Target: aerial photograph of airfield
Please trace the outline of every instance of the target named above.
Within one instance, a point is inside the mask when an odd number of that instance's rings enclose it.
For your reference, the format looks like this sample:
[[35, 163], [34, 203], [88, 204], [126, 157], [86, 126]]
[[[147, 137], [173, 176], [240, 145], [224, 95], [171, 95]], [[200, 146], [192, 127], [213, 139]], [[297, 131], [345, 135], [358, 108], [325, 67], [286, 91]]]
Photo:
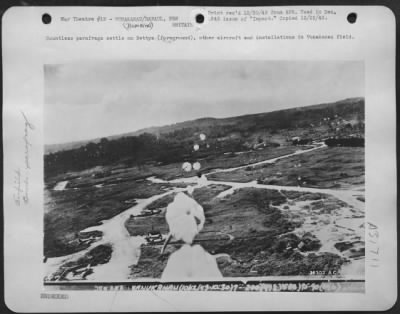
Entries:
[[[209, 61], [205, 62], [185, 61], [150, 61], [95, 65], [45, 65], [46, 98], [45, 133], [48, 137], [44, 158], [44, 281], [128, 281], [161, 278], [170, 256], [182, 247], [182, 241], [172, 238], [163, 251], [170, 229], [166, 219], [166, 210], [178, 193], [185, 193], [201, 206], [205, 218], [204, 225], [194, 238], [193, 244], [199, 245], [214, 258], [223, 277], [321, 276], [363, 277], [365, 270], [365, 172], [364, 153], [365, 116], [362, 80], [363, 68], [359, 63], [333, 62], [235, 62]], [[331, 101], [322, 101], [328, 92]], [[116, 83], [108, 83], [111, 76]]]

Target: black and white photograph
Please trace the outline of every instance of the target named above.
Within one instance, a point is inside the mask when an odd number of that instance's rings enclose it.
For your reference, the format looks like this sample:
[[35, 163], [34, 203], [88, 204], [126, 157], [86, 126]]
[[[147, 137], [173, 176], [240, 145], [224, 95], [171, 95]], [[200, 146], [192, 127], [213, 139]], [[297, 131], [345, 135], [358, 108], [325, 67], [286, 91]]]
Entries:
[[43, 283], [160, 282], [254, 280], [275, 279], [296, 280], [319, 279], [355, 281], [354, 292], [364, 292], [365, 268], [365, 108], [364, 65], [363, 61], [197, 60], [112, 60], [44, 65], [44, 182]]
[[396, 94], [396, 18], [390, 9], [383, 6], [307, 6], [220, 7], [194, 6], [120, 7], [17, 7], [7, 10], [2, 17], [4, 219], [4, 301], [12, 312], [81, 312], [304, 311], [387, 311], [396, 304], [398, 296]]

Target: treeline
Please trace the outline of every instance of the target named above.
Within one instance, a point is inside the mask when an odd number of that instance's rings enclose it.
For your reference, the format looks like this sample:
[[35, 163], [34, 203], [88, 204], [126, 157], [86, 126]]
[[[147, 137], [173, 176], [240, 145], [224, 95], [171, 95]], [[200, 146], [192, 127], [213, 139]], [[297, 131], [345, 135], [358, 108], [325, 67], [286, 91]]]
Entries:
[[334, 121], [336, 116], [348, 119], [355, 119], [359, 121], [364, 121], [364, 98], [347, 100], [332, 104], [288, 109], [265, 113], [224, 119], [226, 120], [223, 121], [232, 123], [233, 126], [236, 131], [247, 131], [251, 133], [261, 130], [267, 130], [274, 132], [284, 129], [293, 129], [305, 127], [309, 127], [311, 123], [317, 125], [325, 118], [329, 118]]
[[365, 142], [364, 138], [357, 138], [353, 137], [355, 138], [332, 138], [325, 140], [325, 144], [328, 146], [332, 147], [337, 146], [358, 147], [364, 147], [365, 143]]
[[44, 157], [45, 176], [47, 177], [62, 173], [69, 171], [79, 171], [97, 166], [102, 166], [111, 165], [115, 163], [122, 162], [130, 166], [137, 165], [141, 166], [147, 163], [154, 163], [167, 164], [175, 162], [190, 161], [213, 154], [217, 154], [223, 151], [230, 150], [234, 151], [243, 149], [243, 140], [231, 140], [220, 142], [216, 139], [209, 138], [207, 142], [200, 142], [200, 150], [196, 152], [193, 149], [194, 142], [191, 131], [187, 129], [173, 132], [173, 134], [163, 135], [159, 136], [158, 138], [154, 135], [146, 133], [136, 136], [123, 137], [118, 139], [110, 140], [103, 138], [97, 143], [91, 142], [79, 148], [46, 154]]
[[308, 138], [306, 139], [296, 139], [292, 141], [292, 144], [295, 145], [304, 145], [311, 144], [313, 140]]
[[77, 171], [101, 165], [109, 165], [118, 162], [125, 162], [129, 164], [143, 164], [150, 160], [168, 163], [180, 160], [184, 156], [190, 154], [190, 147], [176, 141], [159, 139], [153, 135], [146, 133], [138, 136], [125, 137], [113, 140], [102, 138], [99, 143], [89, 143], [79, 148], [47, 154], [44, 159], [45, 172], [46, 176], [61, 173], [68, 171]]

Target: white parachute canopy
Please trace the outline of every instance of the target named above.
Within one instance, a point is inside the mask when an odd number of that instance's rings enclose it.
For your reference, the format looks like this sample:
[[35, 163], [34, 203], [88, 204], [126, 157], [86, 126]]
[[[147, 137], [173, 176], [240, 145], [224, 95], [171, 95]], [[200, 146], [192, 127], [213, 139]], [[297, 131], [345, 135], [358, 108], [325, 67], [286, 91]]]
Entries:
[[198, 170], [200, 170], [201, 166], [202, 165], [198, 162], [195, 162], [193, 165], [193, 169], [197, 171]]
[[191, 163], [187, 162], [184, 162], [182, 166], [182, 169], [187, 172], [190, 172], [192, 169], [192, 167]]
[[163, 272], [162, 279], [172, 280], [190, 278], [221, 278], [222, 276], [219, 270], [215, 258], [204, 250], [200, 245], [191, 246], [195, 237], [203, 228], [205, 220], [204, 212], [202, 206], [193, 199], [181, 191], [175, 197], [173, 202], [168, 205], [166, 213], [166, 220], [169, 226], [170, 235], [177, 240], [182, 240], [185, 244], [177, 251], [171, 254], [166, 267]]
[[[202, 206], [193, 199], [184, 193], [180, 191], [175, 197], [173, 202], [168, 205], [166, 213], [166, 218], [169, 229], [172, 236], [177, 240], [181, 240], [186, 243], [191, 244], [194, 238], [200, 231], [203, 227], [205, 219], [204, 212]], [[198, 220], [199, 224], [195, 221]]]
[[179, 250], [175, 252], [170, 256], [166, 267], [163, 272], [161, 279], [169, 281], [175, 280], [194, 279], [219, 279], [223, 277], [219, 269], [216, 261], [214, 257], [208, 253], [199, 245], [189, 246], [191, 245], [184, 245]]

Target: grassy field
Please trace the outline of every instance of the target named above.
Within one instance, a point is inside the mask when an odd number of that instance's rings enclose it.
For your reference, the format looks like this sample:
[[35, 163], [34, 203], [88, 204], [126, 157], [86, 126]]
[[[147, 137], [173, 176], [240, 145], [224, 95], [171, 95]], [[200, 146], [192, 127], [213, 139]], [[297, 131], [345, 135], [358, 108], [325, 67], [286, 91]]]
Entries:
[[259, 183], [277, 185], [314, 187], [323, 188], [347, 188], [357, 186], [363, 186], [365, 181], [364, 148], [358, 147], [334, 147], [332, 148], [326, 148], [279, 160], [272, 164], [265, 164], [257, 166], [251, 166], [230, 172], [209, 174], [208, 178], [214, 180], [242, 182], [249, 182], [257, 179]]
[[271, 159], [277, 157], [293, 153], [298, 150], [303, 149], [302, 147], [297, 147], [290, 145], [286, 145], [288, 146], [284, 146], [273, 148], [261, 148], [257, 150], [252, 150], [244, 152], [239, 152], [239, 154], [234, 152], [226, 152], [225, 154], [216, 156], [217, 157], [211, 156], [201, 161], [202, 167], [201, 172], [208, 172], [215, 169], [221, 169], [237, 167], [259, 162], [267, 159]]
[[[144, 164], [140, 166], [128, 166], [122, 163], [111, 166], [98, 166], [82, 171], [68, 172], [49, 177], [46, 177], [45, 185], [48, 190], [54, 187], [58, 182], [67, 180], [70, 181], [68, 188], [75, 188], [90, 187], [100, 184], [106, 184], [108, 185], [141, 180], [153, 176], [166, 180], [170, 180], [179, 177], [190, 177], [195, 175], [195, 171], [186, 172], [182, 170], [182, 163], [158, 164], [154, 163]], [[267, 159], [273, 158], [292, 153], [303, 148], [289, 145], [278, 147], [262, 147], [259, 149], [236, 153], [232, 152], [219, 153], [215, 154], [211, 151], [201, 156], [193, 155], [189, 161], [199, 161], [201, 165], [200, 171], [204, 173], [217, 168], [228, 168], [240, 166], [261, 161]]]
[[[110, 218], [135, 205], [137, 200], [162, 193], [181, 184], [152, 183], [144, 179], [153, 175], [169, 179], [181, 175], [192, 176], [193, 172], [183, 174], [179, 163], [164, 166], [148, 165], [141, 167], [125, 168], [123, 164], [112, 167], [98, 167], [80, 172], [73, 172], [51, 178], [46, 182], [44, 228], [44, 255], [48, 257], [64, 256], [87, 248], [90, 242], [77, 240], [86, 237], [80, 231]], [[260, 238], [262, 243], [272, 243], [274, 235], [284, 232], [288, 232], [294, 228], [293, 221], [282, 218], [278, 210], [273, 208], [286, 200], [282, 195], [273, 191], [261, 195], [256, 191], [241, 192], [239, 196], [233, 195], [227, 200], [214, 198], [229, 187], [221, 185], [195, 190], [194, 197], [202, 204], [206, 213], [206, 223], [203, 231], [196, 240], [211, 252], [230, 254], [239, 258], [248, 254], [248, 247], [253, 247], [255, 252], [263, 249], [257, 243]], [[281, 160], [275, 163], [241, 169], [232, 172], [211, 174], [208, 179], [246, 182], [256, 180], [264, 184], [297, 185], [325, 188], [341, 188], [360, 186], [364, 183], [364, 148], [337, 147], [327, 148]], [[274, 149], [266, 149], [237, 155], [233, 154], [221, 155], [210, 163], [202, 162], [206, 169], [233, 167], [290, 153], [299, 147], [283, 147]], [[164, 233], [168, 231], [165, 221], [164, 210], [158, 215], [127, 221], [126, 226], [131, 235], [143, 235], [153, 228], [157, 229]], [[172, 195], [159, 200], [155, 204], [151, 204], [149, 208], [164, 208], [172, 199]], [[69, 180], [66, 190], [56, 192], [52, 189], [57, 182]], [[232, 275], [236, 273], [231, 265], [225, 269]], [[227, 243], [229, 238], [226, 234], [232, 235], [236, 239]], [[263, 219], [260, 219], [260, 210], [264, 210]], [[276, 230], [277, 223], [282, 230]], [[302, 181], [296, 180], [300, 176]], [[325, 209], [329, 208], [325, 202]]]
[[[291, 198], [316, 202], [325, 196], [321, 194], [300, 193], [284, 195], [274, 190], [263, 190], [252, 188], [241, 189], [224, 198], [215, 198], [224, 189], [213, 186], [195, 190], [194, 198], [204, 207], [206, 219], [205, 227], [196, 238], [194, 243], [200, 243], [210, 254], [219, 254], [217, 260], [222, 274], [227, 277], [244, 276], [291, 275], [306, 275], [315, 270], [338, 270], [346, 260], [336, 254], [326, 253], [314, 254], [321, 246], [320, 240], [308, 232], [301, 237], [291, 233], [302, 224], [301, 218], [288, 215], [278, 208], [290, 202]], [[131, 267], [131, 278], [149, 277], [156, 278], [160, 277], [170, 254], [179, 248], [179, 243], [167, 246], [165, 255], [160, 255], [160, 246], [143, 245], [139, 263]], [[168, 229], [160, 213], [160, 217], [147, 217], [152, 221], [147, 226], [166, 232]], [[137, 226], [132, 221], [128, 221], [127, 225], [132, 235], [137, 233]], [[343, 204], [337, 203], [335, 209]], [[173, 199], [168, 199], [163, 205]]]
[[[46, 178], [45, 186], [44, 247], [44, 256], [51, 257], [66, 255], [82, 250], [89, 245], [79, 242], [79, 231], [88, 227], [98, 224], [101, 220], [108, 219], [135, 205], [138, 198], [142, 199], [165, 192], [173, 187], [186, 186], [181, 184], [154, 184], [145, 179], [151, 176], [166, 179], [173, 179], [177, 177], [185, 177], [197, 175], [194, 171], [184, 172], [180, 163], [164, 165], [151, 164], [131, 167], [121, 164], [104, 167], [100, 166], [77, 172], [69, 172]], [[290, 153], [298, 148], [289, 146], [278, 148], [267, 148], [237, 155], [231, 153], [227, 155], [221, 154], [215, 157], [210, 156], [201, 161], [203, 172], [217, 168], [238, 166]], [[60, 191], [52, 190], [58, 182], [68, 181], [67, 189]]]

